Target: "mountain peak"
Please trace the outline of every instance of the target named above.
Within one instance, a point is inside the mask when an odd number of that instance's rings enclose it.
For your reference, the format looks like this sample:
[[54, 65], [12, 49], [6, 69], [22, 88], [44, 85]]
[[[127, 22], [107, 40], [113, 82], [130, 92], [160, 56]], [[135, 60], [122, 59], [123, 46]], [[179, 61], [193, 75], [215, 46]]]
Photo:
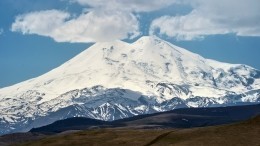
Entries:
[[114, 40], [112, 41], [107, 41], [101, 42], [97, 42], [92, 46], [90, 47], [97, 46], [102, 46], [103, 45], [104, 46], [109, 45], [113, 45], [124, 44], [122, 45], [128, 44], [128, 43], [121, 40]]
[[[198, 107], [228, 105], [243, 102], [255, 102], [260, 101], [259, 93], [260, 83], [260, 71], [245, 66], [229, 65], [219, 62], [206, 59], [198, 55], [176, 46], [155, 36], [143, 36], [132, 44], [121, 41], [104, 42], [96, 43], [64, 64], [41, 76], [6, 88], [0, 89], [0, 122], [0, 127], [8, 127], [6, 128], [0, 128], [0, 134], [14, 129], [20, 125], [24, 125], [24, 129], [31, 123], [27, 121], [35, 121], [40, 120], [39, 125], [44, 124], [48, 121], [53, 122], [52, 114], [59, 119], [63, 119], [69, 117], [77, 115], [106, 120], [112, 120], [146, 113], [150, 113], [174, 109], [179, 107]], [[52, 120], [42, 120], [42, 116], [48, 117]]]
[[153, 43], [154, 44], [159, 43], [164, 41], [158, 37], [154, 35], [150, 35], [152, 36], [143, 36], [139, 38], [135, 43], [134, 41], [134, 44], [139, 43]]
[[138, 40], [151, 40], [149, 41], [153, 40], [151, 41], [155, 40], [159, 40], [162, 41], [162, 39], [155, 35], [149, 35], [145, 36], [141, 36]]
[[[159, 43], [164, 41], [158, 37], [154, 35], [149, 35], [151, 36], [142, 36], [132, 44], [139, 43], [152, 43], [154, 44]], [[93, 45], [111, 45], [126, 44], [130, 44], [126, 42], [121, 40], [114, 40], [112, 41], [97, 42]]]

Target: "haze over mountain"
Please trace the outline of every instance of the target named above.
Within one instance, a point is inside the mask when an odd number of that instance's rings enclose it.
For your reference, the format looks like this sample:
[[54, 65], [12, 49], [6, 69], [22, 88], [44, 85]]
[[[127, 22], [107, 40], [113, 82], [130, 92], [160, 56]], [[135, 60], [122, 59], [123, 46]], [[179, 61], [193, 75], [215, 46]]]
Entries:
[[256, 103], [260, 101], [260, 71], [249, 66], [240, 64], [229, 64], [207, 59], [169, 43], [154, 36], [145, 36], [131, 44], [120, 41], [97, 43], [62, 65], [41, 76], [20, 83], [12, 86], [0, 89], [0, 134], [21, 131], [27, 131], [34, 127], [42, 126], [58, 120], [76, 116], [80, 116], [109, 121], [144, 114], [171, 110], [176, 108], [195, 107], [223, 106]]

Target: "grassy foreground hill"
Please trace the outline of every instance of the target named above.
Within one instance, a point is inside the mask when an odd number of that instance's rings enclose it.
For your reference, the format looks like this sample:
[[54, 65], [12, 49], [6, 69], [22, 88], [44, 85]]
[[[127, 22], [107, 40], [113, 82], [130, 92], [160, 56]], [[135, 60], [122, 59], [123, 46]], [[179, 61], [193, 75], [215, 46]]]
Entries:
[[76, 132], [68, 134], [61, 134], [44, 138], [39, 140], [21, 144], [17, 144], [17, 146], [46, 146], [44, 145], [53, 146], [72, 146], [93, 145], [97, 146], [110, 145], [117, 146], [115, 145], [134, 146], [141, 146], [156, 145], [160, 146], [172, 145], [177, 146], [190, 145], [215, 146], [213, 145], [220, 146], [241, 145], [256, 146], [260, 146], [260, 116], [251, 119], [243, 122], [232, 124], [217, 126], [203, 127], [199, 128], [183, 129], [142, 129], [136, 130], [124, 128], [115, 128], [99, 129], [83, 131]]

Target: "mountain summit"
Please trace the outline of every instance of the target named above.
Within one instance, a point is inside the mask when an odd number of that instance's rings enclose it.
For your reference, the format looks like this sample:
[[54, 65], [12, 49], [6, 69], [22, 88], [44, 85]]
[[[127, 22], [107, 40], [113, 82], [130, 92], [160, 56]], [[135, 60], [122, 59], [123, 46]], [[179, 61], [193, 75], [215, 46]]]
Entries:
[[221, 106], [256, 103], [260, 101], [260, 71], [251, 67], [245, 65], [224, 63], [204, 58], [197, 54], [193, 53], [153, 36], [144, 36], [131, 44], [120, 41], [97, 43], [87, 49], [75, 57], [60, 66], [41, 76], [20, 83], [12, 86], [0, 89], [0, 133], [7, 133], [19, 131], [25, 131], [35, 127], [42, 126], [61, 119], [77, 116], [81, 116], [104, 120], [112, 120], [124, 118], [142, 114], [158, 112], [170, 110], [177, 108], [190, 107], [198, 107]]

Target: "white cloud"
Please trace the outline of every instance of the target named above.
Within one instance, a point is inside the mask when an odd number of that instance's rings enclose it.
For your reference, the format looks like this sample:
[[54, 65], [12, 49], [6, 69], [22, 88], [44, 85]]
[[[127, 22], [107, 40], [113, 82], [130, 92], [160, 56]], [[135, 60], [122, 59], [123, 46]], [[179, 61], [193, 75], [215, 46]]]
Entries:
[[70, 18], [70, 14], [66, 12], [55, 10], [46, 10], [48, 11], [43, 11], [33, 12], [22, 15], [17, 16], [14, 23], [12, 25], [11, 30], [14, 31], [18, 31], [23, 33], [24, 34], [37, 34], [45, 36], [52, 36], [52, 32], [59, 27], [64, 24], [65, 21]]
[[129, 13], [119, 12], [112, 12], [104, 11], [100, 12], [92, 11], [92, 12], [81, 14], [79, 17], [66, 22], [53, 31], [53, 35], [52, 36], [56, 41], [61, 42], [88, 42], [107, 41], [111, 41], [117, 39], [133, 38], [139, 35], [138, 21], [135, 16]]
[[163, 16], [154, 20], [150, 27], [150, 34], [154, 34], [158, 33], [160, 34], [164, 34], [168, 36], [177, 38], [179, 40], [191, 40], [193, 39], [202, 38], [207, 35], [221, 34], [234, 33], [239, 36], [260, 36], [260, 2], [257, 0], [228, 0], [230, 1], [222, 0], [215, 1], [201, 0], [184, 0], [184, 3], [191, 5], [194, 9], [189, 14], [182, 16]]
[[75, 2], [86, 7], [85, 11], [77, 17], [73, 17], [67, 12], [56, 10], [50, 10], [34, 12], [29, 13], [17, 16], [15, 21], [12, 25], [11, 30], [15, 32], [20, 32], [24, 34], [36, 34], [53, 38], [56, 42], [89, 42], [110, 41], [118, 39], [131, 39], [136, 37], [141, 34], [139, 27], [139, 22], [137, 17], [139, 17], [132, 13], [147, 12], [163, 8], [180, 0], [150, 0], [149, 2], [146, 0], [110, 0], [109, 2], [106, 0], [67, 0], [71, 2]]
[[12, 31], [21, 32], [24, 34], [36, 34], [53, 38], [56, 42], [90, 42], [107, 41], [111, 41], [117, 39], [121, 39], [134, 38], [141, 34], [139, 28], [139, 22], [137, 16], [133, 14], [134, 12], [149, 11], [155, 10], [169, 5], [175, 1], [173, 0], [152, 0], [147, 3], [147, 0], [112, 0], [108, 2], [105, 0], [97, 0], [93, 1], [87, 0], [69, 0], [75, 2], [76, 2], [87, 7], [88, 6], [92, 7], [87, 9], [81, 15], [75, 18], [71, 17], [69, 13], [62, 11], [52, 10], [33, 12], [21, 15], [18, 16], [13, 24], [11, 29]]
[[71, 18], [69, 13], [61, 11], [55, 10], [46, 10], [48, 11], [43, 11], [28, 13], [17, 17], [11, 28], [12, 31], [22, 32], [24, 34], [36, 34], [53, 38], [56, 42], [90, 42], [105, 41], [109, 41], [117, 39], [122, 39], [135, 37], [139, 35], [139, 31], [138, 22], [137, 18], [132, 14], [119, 11], [91, 11], [86, 13], [82, 13], [79, 17], [75, 18]]
[[12, 25], [11, 31], [21, 32], [24, 34], [36, 34], [50, 37], [59, 42], [86, 42], [109, 41], [117, 39], [121, 39], [134, 38], [141, 34], [139, 27], [138, 13], [154, 11], [173, 4], [180, 3], [190, 5], [193, 9], [189, 14], [181, 16], [163, 16], [156, 19], [150, 24], [150, 34], [164, 34], [168, 36], [177, 38], [179, 40], [185, 40], [200, 39], [207, 35], [234, 33], [239, 36], [260, 36], [260, 2], [257, 0], [220, 0], [216, 1], [202, 0], [121, 0], [110, 0], [109, 2], [106, 0], [67, 0], [69, 1], [76, 2], [86, 7], [85, 11], [77, 17], [73, 17], [70, 13], [57, 10], [50, 10], [33, 12], [17, 16], [15, 21]]

